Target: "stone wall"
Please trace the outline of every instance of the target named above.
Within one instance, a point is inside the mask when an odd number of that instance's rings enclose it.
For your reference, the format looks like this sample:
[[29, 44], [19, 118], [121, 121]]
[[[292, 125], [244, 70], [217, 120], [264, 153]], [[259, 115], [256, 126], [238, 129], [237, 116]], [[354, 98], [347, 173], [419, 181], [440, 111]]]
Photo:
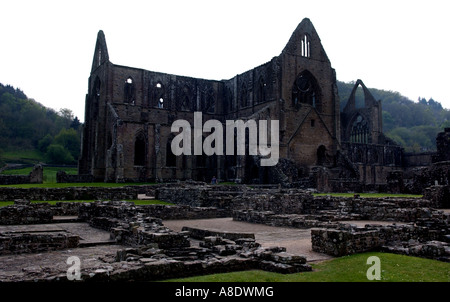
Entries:
[[312, 250], [318, 252], [338, 257], [351, 254], [371, 251], [376, 250], [380, 250], [440, 260], [450, 262], [450, 248], [448, 234], [449, 231], [450, 215], [441, 215], [440, 228], [433, 228], [412, 224], [379, 226], [381, 225], [367, 225], [363, 228], [359, 228], [348, 226], [332, 229], [311, 229]]
[[185, 234], [174, 232], [162, 225], [161, 219], [152, 217], [140, 212], [138, 208], [132, 203], [121, 201], [104, 201], [106, 202], [83, 203], [79, 209], [79, 218], [88, 222], [92, 226], [110, 231], [112, 236], [118, 243], [133, 246], [146, 245], [153, 244], [160, 248], [167, 248], [189, 246], [189, 242]]
[[432, 162], [450, 161], [450, 128], [445, 128], [443, 132], [438, 133], [437, 137], [436, 138], [436, 145], [437, 149], [436, 156], [435, 154], [432, 159], [434, 161]]
[[77, 247], [79, 243], [79, 236], [72, 235], [64, 232], [38, 233], [14, 233], [2, 232], [0, 235], [0, 255], [11, 254], [34, 253], [38, 253]]
[[431, 201], [433, 206], [437, 208], [449, 209], [450, 207], [450, 186], [446, 186], [438, 185], [437, 186], [433, 186], [429, 187], [424, 190], [424, 198], [429, 200]]
[[155, 188], [149, 185], [150, 186], [135, 186], [113, 187], [79, 187], [57, 188], [24, 188], [0, 187], [0, 201], [10, 201], [18, 199], [37, 200], [116, 200], [138, 199], [138, 194], [153, 194]]
[[430, 186], [439, 185], [443, 185], [450, 186], [450, 161], [444, 161], [442, 162], [434, 163], [428, 167], [415, 169], [411, 172], [412, 176], [410, 178], [407, 182], [406, 187], [406, 191], [417, 194], [423, 194], [424, 190]]
[[434, 213], [431, 207], [437, 203], [426, 199], [416, 198], [361, 198], [357, 195], [352, 198], [347, 198], [327, 196], [319, 196], [313, 197], [311, 193], [299, 190], [290, 189], [288, 190], [280, 190], [276, 192], [267, 192], [249, 195], [244, 195], [238, 198], [234, 202], [235, 209], [233, 212], [233, 216], [236, 220], [282, 226], [284, 222], [288, 226], [301, 226], [308, 227], [317, 225], [316, 221], [363, 220], [371, 220], [392, 221], [413, 222], [423, 218], [430, 218]]
[[0, 175], [0, 185], [4, 185], [25, 184], [38, 184], [43, 183], [43, 167], [40, 165], [35, 165], [32, 170], [28, 175]]
[[165, 220], [193, 219], [204, 219], [213, 218], [228, 217], [228, 211], [214, 207], [194, 207], [183, 205], [139, 205], [139, 210], [140, 212], [152, 217], [156, 217]]
[[38, 204], [16, 205], [0, 207], [0, 225], [16, 225], [33, 224], [37, 224], [50, 223], [53, 218], [53, 212], [49, 204], [43, 203]]
[[89, 183], [94, 182], [94, 178], [93, 175], [87, 174], [79, 174], [71, 175], [73, 174], [68, 174], [64, 171], [58, 171], [56, 175], [56, 179], [57, 183]]

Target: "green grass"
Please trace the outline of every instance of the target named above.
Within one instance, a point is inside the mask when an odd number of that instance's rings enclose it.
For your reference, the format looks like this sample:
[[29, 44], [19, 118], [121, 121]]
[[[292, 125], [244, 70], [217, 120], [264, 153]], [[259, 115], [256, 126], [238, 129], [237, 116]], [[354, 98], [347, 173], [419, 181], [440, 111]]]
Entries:
[[43, 154], [37, 150], [5, 150], [1, 155], [4, 162], [14, 163], [31, 164], [35, 164], [39, 162], [43, 162], [44, 160]]
[[[387, 253], [374, 252], [372, 253], [365, 253], [342, 257], [318, 263], [312, 264], [313, 271], [293, 274], [281, 274], [257, 270], [207, 275], [187, 278], [166, 280], [170, 282], [450, 282], [450, 263], [427, 259]], [[369, 281], [366, 276], [366, 272], [371, 266], [366, 263], [368, 256], [376, 256], [380, 258], [381, 276], [381, 281]]]
[[[76, 174], [78, 173], [78, 169], [74, 167], [67, 167], [61, 166], [63, 167], [44, 167], [43, 172], [43, 183], [46, 184], [56, 183], [56, 175], [58, 171], [64, 171], [68, 174]], [[32, 171], [33, 167], [25, 167], [27, 168], [13, 169], [9, 169], [5, 170], [0, 174], [9, 175], [27, 175]]]
[[328, 195], [336, 197], [352, 197], [356, 194], [360, 195], [361, 198], [371, 198], [390, 197], [394, 197], [415, 198], [422, 198], [423, 196], [424, 195], [406, 194], [400, 194], [380, 193], [313, 193], [314, 196], [328, 196]]

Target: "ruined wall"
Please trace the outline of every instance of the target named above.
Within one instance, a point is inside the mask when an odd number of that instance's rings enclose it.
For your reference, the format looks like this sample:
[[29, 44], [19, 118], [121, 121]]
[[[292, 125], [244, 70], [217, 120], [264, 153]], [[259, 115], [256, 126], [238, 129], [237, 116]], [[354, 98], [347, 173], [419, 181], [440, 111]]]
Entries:
[[0, 225], [13, 225], [36, 224], [41, 224], [50, 223], [53, 218], [53, 212], [49, 204], [43, 203], [39, 204], [28, 204], [16, 205], [0, 207]]
[[[310, 20], [305, 18], [296, 29], [282, 53], [268, 62], [238, 75], [228, 80], [216, 81], [155, 72], [136, 68], [112, 64], [109, 60], [105, 37], [101, 30], [98, 34], [86, 101], [86, 112], [79, 174], [92, 174], [96, 181], [126, 181], [190, 179], [208, 181], [215, 175], [222, 180], [266, 183], [272, 180], [267, 172], [254, 163], [251, 157], [180, 156], [175, 159], [169, 158], [169, 144], [173, 136], [169, 127], [175, 119], [184, 119], [192, 123], [193, 111], [201, 111], [205, 120], [216, 119], [223, 122], [227, 119], [280, 120], [281, 156], [291, 160], [300, 168], [326, 162], [332, 166], [339, 139], [339, 98], [337, 93], [335, 73]], [[301, 92], [301, 80], [306, 78], [313, 87], [305, 88], [306, 93]], [[298, 102], [293, 99], [293, 95], [298, 95]], [[319, 146], [322, 153], [318, 157]], [[301, 123], [291, 123], [295, 120]]]
[[79, 237], [77, 236], [68, 234], [64, 232], [40, 233], [16, 233], [0, 232], [0, 255], [13, 254], [34, 253], [38, 253], [71, 248], [76, 248], [79, 243]]
[[28, 175], [0, 175], [0, 185], [26, 184], [39, 184], [43, 183], [43, 167], [40, 165], [35, 165], [32, 170]]
[[144, 194], [148, 193], [152, 195], [155, 187], [149, 186], [126, 186], [124, 187], [111, 188], [99, 187], [79, 187], [57, 188], [24, 188], [2, 187], [0, 189], [0, 201], [12, 201], [17, 199], [38, 200], [98, 200], [121, 200], [138, 199], [138, 194]]
[[444, 218], [445, 226], [446, 230], [440, 230], [413, 224], [403, 225], [393, 225], [385, 226], [367, 225], [363, 228], [357, 228], [346, 226], [345, 228], [331, 229], [311, 229], [311, 235], [312, 247], [313, 251], [319, 252], [338, 257], [359, 253], [371, 251], [383, 251], [435, 259], [447, 262], [450, 262], [450, 253], [448, 250], [449, 245], [444, 233], [448, 230], [449, 217]]
[[64, 171], [58, 171], [56, 175], [56, 182], [59, 183], [89, 183], [94, 182], [94, 178], [93, 175], [87, 174], [82, 175], [78, 174], [74, 175], [68, 174]]
[[437, 150], [436, 155], [433, 156], [432, 160], [433, 162], [450, 161], [450, 128], [445, 128], [444, 132], [439, 132], [436, 138], [436, 144]]
[[435, 163], [427, 167], [413, 169], [409, 174], [412, 174], [409, 179], [405, 180], [406, 185], [406, 190], [412, 193], [418, 194], [422, 194], [426, 188], [436, 185], [450, 186], [450, 161], [444, 161]]

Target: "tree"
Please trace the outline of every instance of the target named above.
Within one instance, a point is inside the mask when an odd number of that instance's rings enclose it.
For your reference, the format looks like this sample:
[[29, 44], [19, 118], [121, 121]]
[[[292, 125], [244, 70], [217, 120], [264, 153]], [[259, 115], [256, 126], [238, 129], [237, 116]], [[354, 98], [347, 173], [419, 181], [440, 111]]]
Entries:
[[79, 117], [75, 117], [72, 122], [70, 126], [70, 128], [74, 128], [72, 129], [78, 130], [81, 124], [78, 118]]
[[62, 129], [55, 137], [55, 143], [60, 145], [64, 147], [70, 153], [72, 157], [76, 159], [79, 157], [80, 151], [80, 139], [78, 133], [72, 128], [68, 128], [70, 129]]
[[74, 158], [73, 157], [68, 150], [63, 147], [62, 145], [56, 144], [51, 144], [47, 149], [47, 153], [46, 151], [45, 157], [48, 163], [53, 164], [74, 164], [75, 162]]
[[53, 137], [49, 134], [47, 134], [47, 135], [40, 140], [39, 139], [38, 146], [38, 150], [44, 153], [46, 152], [48, 147], [53, 143]]

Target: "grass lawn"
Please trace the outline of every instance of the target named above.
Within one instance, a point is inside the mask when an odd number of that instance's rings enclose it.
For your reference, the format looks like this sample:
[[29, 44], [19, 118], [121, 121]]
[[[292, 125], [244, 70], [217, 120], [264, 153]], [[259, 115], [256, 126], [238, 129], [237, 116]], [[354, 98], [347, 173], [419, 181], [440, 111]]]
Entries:
[[[311, 264], [313, 271], [293, 274], [281, 274], [257, 270], [227, 273], [218, 274], [178, 279], [166, 280], [169, 282], [450, 282], [450, 263], [427, 259], [395, 254], [375, 252], [346, 256], [318, 263]], [[381, 281], [371, 281], [367, 279], [366, 274], [371, 265], [366, 264], [368, 256], [376, 256], [380, 258], [381, 277]]]
[[[64, 171], [68, 174], [77, 174], [78, 172], [78, 168], [72, 167], [66, 167], [62, 166], [64, 167], [44, 167], [43, 172], [43, 183], [45, 184], [52, 183], [56, 183], [56, 175], [58, 171]], [[27, 175], [32, 171], [32, 167], [25, 167], [27, 168], [15, 169], [8, 169], [3, 171], [2, 174], [7, 175]]]
[[44, 157], [42, 153], [36, 150], [6, 150], [1, 154], [3, 162], [15, 163], [30, 164], [34, 164], [38, 162], [42, 162], [44, 161]]

